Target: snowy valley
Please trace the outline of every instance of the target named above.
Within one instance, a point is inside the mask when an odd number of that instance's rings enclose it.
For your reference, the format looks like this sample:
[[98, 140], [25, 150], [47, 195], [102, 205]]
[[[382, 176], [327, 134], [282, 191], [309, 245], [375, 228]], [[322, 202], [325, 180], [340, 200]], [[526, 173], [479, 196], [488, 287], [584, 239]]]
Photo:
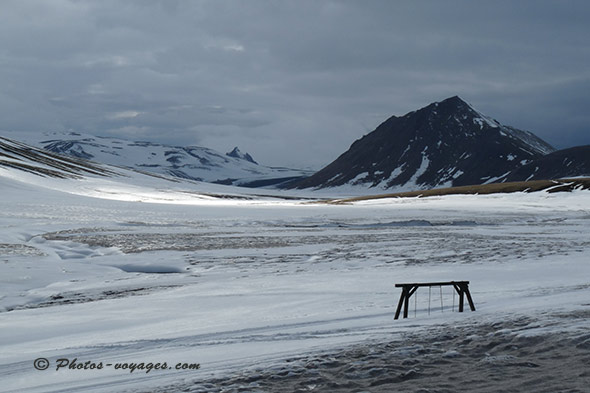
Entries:
[[[370, 391], [375, 392], [450, 389], [467, 380], [481, 390], [532, 388], [582, 391], [588, 378], [590, 297], [590, 191], [552, 192], [380, 199], [333, 205], [311, 191], [262, 191], [152, 176], [121, 168], [97, 166], [118, 173], [105, 176], [87, 172], [73, 176], [39, 176], [39, 166], [60, 173], [72, 165], [17, 155], [15, 146], [6, 141], [0, 168], [0, 281], [0, 392], [268, 392], [291, 391], [326, 392]], [[408, 319], [393, 320], [399, 292], [394, 283], [469, 280], [477, 311], [457, 313], [455, 298], [448, 288], [417, 291]], [[103, 363], [103, 369], [55, 369], [60, 360]], [[164, 363], [173, 369], [117, 369], [106, 364]], [[47, 359], [49, 368], [40, 371], [34, 367], [34, 359]], [[177, 364], [199, 364], [199, 369], [174, 369]]]

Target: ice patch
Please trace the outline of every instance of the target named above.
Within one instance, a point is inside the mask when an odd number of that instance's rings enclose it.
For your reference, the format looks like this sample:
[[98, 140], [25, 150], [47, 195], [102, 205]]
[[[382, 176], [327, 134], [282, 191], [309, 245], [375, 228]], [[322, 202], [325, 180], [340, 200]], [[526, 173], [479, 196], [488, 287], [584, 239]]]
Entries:
[[422, 154], [422, 160], [420, 166], [414, 174], [405, 184], [411, 185], [414, 184], [418, 185], [418, 178], [424, 174], [428, 168], [430, 163], [430, 161], [423, 151]]
[[397, 167], [392, 171], [388, 180], [390, 181], [396, 178], [403, 172], [402, 167]]
[[364, 183], [363, 180], [367, 178], [369, 174], [368, 172], [364, 172], [360, 173], [348, 182], [348, 184], [353, 185]]
[[488, 180], [482, 184], [488, 184], [493, 183], [497, 181], [506, 177], [512, 171], [509, 171], [498, 177], [493, 177]]
[[159, 265], [142, 265], [126, 264], [124, 265], [112, 265], [112, 266], [120, 269], [125, 272], [130, 273], [141, 273], [162, 274], [179, 273], [183, 273], [184, 271], [178, 268], [169, 266]]
[[343, 174], [339, 173], [329, 179], [327, 182], [328, 184], [330, 183], [342, 175]]
[[401, 156], [400, 155], [400, 159], [404, 157], [407, 152], [408, 152], [411, 147], [411, 142], [413, 141], [410, 141], [410, 143], [403, 152]]
[[461, 355], [458, 351], [454, 350], [450, 350], [446, 352], [442, 355], [445, 358], [453, 358], [460, 357]]

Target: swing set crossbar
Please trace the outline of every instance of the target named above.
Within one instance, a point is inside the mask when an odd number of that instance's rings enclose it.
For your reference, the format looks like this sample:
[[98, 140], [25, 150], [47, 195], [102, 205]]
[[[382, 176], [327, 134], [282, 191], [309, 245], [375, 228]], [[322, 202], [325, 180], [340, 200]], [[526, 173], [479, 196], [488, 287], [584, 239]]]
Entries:
[[447, 282], [440, 282], [418, 283], [407, 283], [395, 284], [395, 287], [403, 287], [410, 286], [415, 287], [438, 286], [442, 286], [458, 284], [460, 285], [465, 284], [469, 285], [469, 281], [451, 281]]
[[451, 281], [447, 282], [412, 283], [405, 283], [395, 284], [395, 287], [402, 288], [402, 291], [394, 319], [398, 319], [403, 308], [403, 318], [408, 318], [409, 303], [409, 299], [416, 291], [420, 287], [445, 286], [453, 286], [459, 297], [459, 312], [463, 312], [464, 306], [464, 297], [467, 298], [471, 311], [475, 311], [475, 307], [469, 290], [469, 281]]

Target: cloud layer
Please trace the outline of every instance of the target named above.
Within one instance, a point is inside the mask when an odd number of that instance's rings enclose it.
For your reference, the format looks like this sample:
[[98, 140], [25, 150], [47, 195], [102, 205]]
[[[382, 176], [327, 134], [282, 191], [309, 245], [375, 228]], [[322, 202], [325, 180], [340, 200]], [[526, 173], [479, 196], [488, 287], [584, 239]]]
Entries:
[[13, 133], [64, 130], [180, 144], [197, 144], [228, 152], [235, 144], [264, 164], [320, 168], [335, 158], [357, 139], [390, 116], [399, 115], [456, 94], [505, 124], [533, 131], [558, 148], [590, 143], [588, 103], [590, 88], [589, 3], [582, 1], [407, 2], [377, 1], [189, 1], [3, 1], [0, 14], [0, 131]]

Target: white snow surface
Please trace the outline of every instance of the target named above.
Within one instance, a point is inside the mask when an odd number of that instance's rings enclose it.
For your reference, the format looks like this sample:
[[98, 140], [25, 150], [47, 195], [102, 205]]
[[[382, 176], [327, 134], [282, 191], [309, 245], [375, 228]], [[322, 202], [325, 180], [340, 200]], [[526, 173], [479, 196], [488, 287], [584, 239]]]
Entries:
[[236, 185], [263, 180], [311, 175], [314, 171], [275, 167], [268, 167], [247, 161], [244, 154], [237, 149], [237, 157], [232, 157], [209, 148], [194, 146], [175, 146], [149, 142], [133, 141], [124, 139], [108, 137], [101, 137], [79, 133], [48, 132], [41, 134], [24, 134], [23, 141], [39, 148], [51, 148], [53, 144], [58, 143], [62, 149], [67, 148], [67, 154], [88, 159], [105, 164], [121, 166], [154, 173], [210, 182], [231, 181]]
[[[533, 315], [541, 322], [526, 334], [564, 328], [551, 323], [550, 313], [587, 310], [590, 300], [590, 192], [513, 194], [372, 200], [343, 205], [312, 204], [307, 200], [240, 194], [239, 189], [200, 183], [173, 183], [147, 177], [123, 178], [48, 179], [10, 169], [0, 169], [0, 385], [0, 392], [101, 392], [146, 391], [177, 383], [189, 383], [265, 365], [269, 367], [288, 356], [310, 354], [354, 344], [394, 338], [407, 331], [417, 331], [455, 321], [493, 321], [516, 315]], [[395, 282], [469, 280], [477, 312], [451, 313], [452, 292], [443, 292], [444, 312], [426, 313], [428, 305], [426, 293], [417, 291], [416, 318], [392, 320], [400, 293]], [[63, 358], [107, 364], [134, 362], [200, 363], [200, 370], [118, 370], [106, 366], [101, 370], [55, 370], [56, 360]], [[50, 368], [40, 372], [32, 366], [36, 358], [48, 358]]]

